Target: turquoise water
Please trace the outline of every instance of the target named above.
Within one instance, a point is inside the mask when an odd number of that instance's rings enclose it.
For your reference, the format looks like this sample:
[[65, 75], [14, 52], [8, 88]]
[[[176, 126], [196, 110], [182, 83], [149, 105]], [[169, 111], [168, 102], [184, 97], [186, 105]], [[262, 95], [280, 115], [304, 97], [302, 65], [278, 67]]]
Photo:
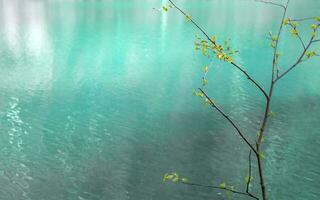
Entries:
[[[218, 114], [213, 112], [192, 95], [192, 91], [200, 84], [202, 66], [208, 62], [194, 51], [193, 42], [196, 31], [181, 15], [173, 11], [165, 14], [151, 8], [161, 7], [162, 2], [157, 0], [151, 1], [128, 0], [118, 1], [35, 1], [1, 0], [0, 8], [0, 199], [9, 200], [83, 200], [110, 199], [114, 200], [215, 199], [227, 199], [224, 193], [216, 190], [203, 189], [160, 182], [164, 173], [174, 171], [187, 177], [194, 182], [206, 184], [218, 184], [223, 181], [244, 189], [244, 178], [247, 174], [247, 148], [237, 137], [233, 129]], [[271, 199], [312, 200], [320, 197], [320, 134], [320, 59], [316, 58], [302, 65], [280, 81], [275, 89], [272, 110], [276, 115], [270, 122], [264, 149], [266, 157], [265, 165], [267, 185]], [[281, 15], [280, 9], [248, 0], [176, 0], [178, 4], [189, 12], [209, 32], [217, 35], [220, 41], [231, 37], [231, 44], [241, 52], [235, 59], [266, 88], [269, 83], [272, 51], [266, 38], [268, 31], [277, 29]], [[253, 139], [263, 112], [264, 99], [250, 83], [236, 70], [226, 63], [214, 61], [209, 77], [208, 91]], [[299, 17], [319, 15], [320, 2], [316, 0], [292, 0], [289, 9], [289, 15]], [[283, 68], [292, 62], [300, 48], [297, 40], [287, 39], [281, 45]], [[234, 195], [228, 199], [245, 199]], [[259, 183], [254, 173], [254, 186]]]

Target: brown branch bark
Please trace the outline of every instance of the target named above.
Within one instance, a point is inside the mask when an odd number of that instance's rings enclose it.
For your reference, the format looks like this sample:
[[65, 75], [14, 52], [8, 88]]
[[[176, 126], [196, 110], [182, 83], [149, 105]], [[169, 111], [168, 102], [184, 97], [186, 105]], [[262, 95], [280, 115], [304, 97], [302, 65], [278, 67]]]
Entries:
[[282, 78], [292, 70], [298, 66], [298, 63], [299, 65], [302, 61], [303, 63], [303, 56], [304, 58], [306, 51], [310, 48], [311, 44], [316, 40], [314, 40], [311, 38], [308, 44], [307, 44], [305, 49], [304, 49], [299, 57], [295, 63], [280, 75], [273, 81], [276, 82]]
[[255, 149], [252, 145], [244, 135], [242, 132], [232, 119], [220, 109], [204, 91], [200, 88], [198, 88], [205, 97], [209, 101], [211, 106], [219, 112], [231, 125], [235, 128], [237, 132], [244, 142], [248, 145], [250, 149], [256, 153], [257, 153]]
[[248, 171], [248, 179], [246, 187], [246, 192], [249, 193], [249, 188], [251, 180], [251, 176], [252, 178], [251, 173], [251, 150], [249, 151], [249, 155], [248, 164], [249, 162]]
[[266, 3], [267, 4], [271, 4], [275, 6], [281, 7], [281, 8], [285, 9], [285, 6], [281, 4], [272, 2], [272, 1], [258, 0], [254, 0], [257, 2]]
[[234, 193], [235, 194], [237, 194], [247, 196], [257, 200], [259, 200], [259, 198], [249, 193], [239, 191], [224, 187], [215, 186], [209, 185], [205, 185], [196, 183], [188, 182], [182, 182], [182, 184], [193, 186], [195, 186], [207, 188], [219, 189], [222, 190]]
[[[306, 50], [306, 46], [303, 41], [299, 33], [297, 33], [297, 36], [304, 50], [305, 48]], [[293, 29], [294, 27], [293, 25], [290, 20], [289, 24]]]
[[261, 126], [260, 127], [259, 135], [258, 140], [256, 143], [256, 150], [257, 154], [256, 155], [258, 166], [258, 170], [260, 182], [260, 186], [263, 200], [267, 200], [267, 196], [265, 183], [264, 179], [262, 162], [261, 149], [261, 142], [264, 136], [264, 133], [268, 118], [268, 114], [270, 109], [270, 104], [272, 96], [274, 86], [275, 82], [274, 80], [276, 63], [277, 61], [278, 46], [283, 26], [283, 22], [285, 18], [289, 1], [290, 0], [287, 0], [287, 3], [285, 7], [284, 5], [284, 9], [282, 17], [280, 26], [278, 31], [276, 43], [275, 43], [273, 59], [272, 66], [272, 76], [271, 78], [268, 98], [266, 104], [265, 110]]

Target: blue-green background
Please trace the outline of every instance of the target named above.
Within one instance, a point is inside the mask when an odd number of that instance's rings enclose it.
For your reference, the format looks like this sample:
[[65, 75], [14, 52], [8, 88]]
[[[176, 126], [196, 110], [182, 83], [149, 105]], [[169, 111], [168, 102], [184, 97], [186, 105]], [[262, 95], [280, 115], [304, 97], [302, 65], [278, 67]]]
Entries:
[[[247, 163], [248, 149], [235, 133], [234, 129], [217, 114], [206, 107], [191, 92], [201, 84], [202, 67], [210, 62], [194, 51], [193, 40], [196, 29], [174, 10], [165, 13], [157, 11], [165, 1], [119, 0], [84, 1], [66, 0], [57, 1], [25, 0], [1, 0], [0, 6], [0, 199], [7, 200], [157, 200], [226, 199], [226, 195], [218, 190], [205, 189], [160, 182], [164, 173], [175, 171], [194, 182], [217, 185], [222, 181], [235, 186], [239, 190], [245, 187], [244, 179], [247, 174]], [[276, 115], [270, 122], [264, 147], [266, 183], [271, 200], [317, 200], [320, 196], [320, 59], [316, 58], [302, 64], [279, 82], [275, 89], [272, 110]], [[219, 42], [231, 37], [231, 45], [241, 52], [235, 59], [267, 89], [269, 83], [272, 50], [266, 38], [269, 30], [275, 32], [280, 22], [281, 12], [279, 8], [249, 0], [176, 0], [177, 4], [183, 8], [211, 34], [216, 34]], [[231, 115], [252, 140], [256, 135], [256, 130], [263, 113], [264, 99], [257, 89], [238, 71], [227, 63], [213, 61], [210, 65], [208, 92], [224, 110]], [[288, 10], [290, 16], [301, 17], [320, 15], [320, 2], [316, 0], [292, 0]], [[293, 63], [301, 49], [296, 39], [290, 39], [290, 34], [284, 34], [280, 48], [282, 60], [280, 66], [282, 71]], [[299, 30], [308, 29], [302, 34], [310, 36], [310, 22]], [[258, 178], [254, 173], [253, 190], [257, 190]], [[239, 196], [232, 196], [228, 199], [246, 199]]]

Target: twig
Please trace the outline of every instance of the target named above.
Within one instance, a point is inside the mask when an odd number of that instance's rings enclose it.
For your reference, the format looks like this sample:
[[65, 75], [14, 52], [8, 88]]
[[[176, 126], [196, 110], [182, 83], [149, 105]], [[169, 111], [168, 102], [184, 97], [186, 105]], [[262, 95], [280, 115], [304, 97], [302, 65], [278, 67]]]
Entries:
[[[306, 47], [299, 33], [297, 31], [297, 34], [296, 34], [298, 38], [299, 39], [301, 44], [304, 50], [305, 48], [306, 50]], [[292, 23], [290, 21], [289, 25], [294, 29], [294, 27]]]
[[246, 192], [249, 196], [254, 197], [254, 195], [253, 195], [249, 192], [249, 188], [251, 180], [252, 180], [252, 176], [251, 173], [252, 175], [251, 170], [251, 149], [249, 152], [249, 159], [248, 157], [249, 166], [248, 175], [249, 173], [248, 178], [248, 179], [246, 187]]
[[[199, 26], [192, 18], [190, 18], [188, 14], [187, 14], [181, 9], [171, 0], [168, 1], [179, 11], [186, 17], [188, 17], [188, 18], [192, 24], [198, 28], [213, 45], [217, 46], [216, 42], [212, 40], [209, 36], [204, 30], [204, 29]], [[249, 80], [262, 92], [266, 99], [268, 99], [268, 96], [265, 90], [259, 85], [255, 79], [254, 79], [241, 67], [237, 64], [233, 62], [231, 62], [231, 64], [243, 73], [248, 79]]]
[[271, 1], [257, 0], [254, 1], [259, 2], [260, 2], [268, 4], [270, 4], [281, 7], [281, 8], [285, 9], [285, 6], [281, 4], [275, 3]]
[[224, 190], [230, 192], [241, 195], [248, 196], [257, 200], [259, 200], [259, 198], [251, 194], [245, 192], [237, 191], [236, 190], [224, 187], [215, 186], [209, 185], [205, 185], [196, 183], [186, 182], [182, 182], [182, 184], [193, 186], [203, 187], [207, 188], [211, 188]]
[[249, 193], [249, 187], [251, 180], [251, 149], [249, 152], [249, 159], [248, 160], [249, 164], [248, 175], [248, 179], [246, 187], [246, 192]]
[[238, 126], [232, 121], [234, 120], [231, 120], [229, 116], [224, 113], [212, 100], [201, 88], [198, 88], [201, 92], [206, 98], [210, 103], [210, 105], [214, 108], [225, 118], [226, 118], [229, 123], [235, 128], [239, 135], [245, 142], [250, 148], [250, 149], [256, 153], [257, 153], [254, 147], [250, 143], [240, 130]]
[[316, 39], [318, 40], [313, 40], [312, 43], [320, 42], [320, 39]]
[[311, 39], [304, 50], [303, 51], [297, 61], [290, 67], [279, 76], [274, 80], [276, 82], [286, 75], [287, 74], [296, 67], [299, 66], [297, 65], [303, 61], [303, 58], [306, 52], [314, 41], [314, 39], [313, 41], [311, 37]]
[[258, 171], [260, 182], [260, 186], [263, 200], [267, 200], [266, 187], [265, 189], [264, 177], [263, 173], [261, 157], [260, 152], [261, 152], [260, 148], [260, 144], [261, 144], [268, 118], [268, 114], [270, 109], [270, 104], [274, 86], [275, 82], [275, 77], [274, 79], [275, 72], [275, 68], [277, 61], [278, 46], [281, 33], [283, 26], [283, 22], [285, 18], [289, 1], [290, 0], [287, 0], [286, 6], [282, 7], [284, 8], [280, 26], [278, 32], [276, 41], [274, 49], [274, 52], [272, 66], [272, 75], [270, 83], [269, 94], [269, 99], [267, 99], [265, 110], [261, 126], [260, 127], [259, 133], [258, 140], [256, 143], [256, 150], [257, 154], [256, 155], [258, 167]]
[[313, 20], [317, 18], [317, 16], [313, 17], [309, 17], [303, 18], [291, 19], [289, 20], [291, 21], [302, 21], [309, 20]]

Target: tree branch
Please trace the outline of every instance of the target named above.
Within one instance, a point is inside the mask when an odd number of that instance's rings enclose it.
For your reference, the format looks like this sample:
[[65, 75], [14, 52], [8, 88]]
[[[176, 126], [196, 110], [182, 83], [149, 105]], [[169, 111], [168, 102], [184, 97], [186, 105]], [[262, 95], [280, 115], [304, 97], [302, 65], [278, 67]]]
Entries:
[[271, 4], [282, 8], [285, 9], [285, 6], [281, 4], [275, 3], [271, 1], [257, 0], [254, 1], [259, 2], [260, 2], [268, 4]]
[[257, 154], [256, 155], [258, 167], [258, 171], [260, 182], [260, 186], [263, 200], [267, 200], [266, 188], [265, 187], [263, 171], [261, 156], [261, 151], [260, 146], [264, 135], [264, 131], [267, 123], [269, 110], [270, 110], [270, 104], [272, 96], [274, 86], [275, 82], [274, 74], [275, 72], [275, 67], [277, 64], [278, 54], [277, 50], [281, 33], [283, 26], [283, 22], [285, 18], [289, 1], [290, 0], [287, 0], [286, 6], [282, 7], [284, 8], [280, 26], [278, 32], [277, 37], [275, 42], [273, 59], [272, 66], [272, 75], [270, 83], [269, 94], [269, 99], [267, 99], [265, 110], [261, 126], [260, 127], [258, 139], [256, 143], [256, 150]]
[[249, 152], [248, 164], [249, 162], [248, 172], [249, 176], [248, 174], [248, 178], [246, 186], [246, 192], [249, 196], [254, 197], [254, 195], [253, 195], [249, 192], [249, 188], [251, 180], [252, 180], [251, 165], [251, 149]]
[[[192, 24], [198, 28], [213, 45], [217, 46], [216, 42], [212, 40], [209, 36], [204, 30], [204, 29], [199, 26], [192, 18], [191, 19], [187, 13], [186, 13], [181, 9], [171, 0], [168, 1], [180, 12], [186, 17], [189, 19]], [[266, 99], [268, 99], [268, 96], [266, 92], [251, 76], [241, 67], [237, 64], [233, 62], [231, 62], [231, 64], [243, 73], [248, 79], [249, 80], [262, 92]]]
[[229, 116], [224, 113], [212, 100], [201, 88], [198, 88], [201, 92], [206, 98], [210, 103], [211, 106], [215, 109], [225, 118], [226, 118], [227, 121], [235, 128], [239, 135], [249, 147], [250, 149], [256, 153], [257, 153], [254, 147], [250, 143], [240, 130], [238, 126], [232, 121], [234, 120], [231, 120]]
[[249, 152], [249, 160], [248, 158], [249, 165], [248, 174], [248, 178], [246, 188], [246, 192], [249, 193], [249, 187], [251, 180], [251, 176], [252, 178], [251, 173], [251, 149]]
[[[300, 41], [301, 45], [302, 45], [303, 49], [306, 49], [306, 47], [299, 33], [297, 31], [297, 36]], [[294, 28], [293, 23], [292, 25], [291, 20], [289, 24], [292, 28]]]
[[223, 187], [208, 185], [199, 184], [190, 182], [182, 182], [182, 184], [193, 186], [203, 187], [206, 188], [210, 188], [223, 190], [237, 194], [241, 195], [248, 196], [257, 200], [258, 200], [260, 199], [255, 196], [249, 193], [238, 191], [224, 187]]
[[287, 74], [296, 67], [299, 66], [297, 65], [303, 61], [304, 60], [302, 60], [306, 52], [313, 42], [314, 42], [312, 38], [311, 39], [304, 50], [303, 51], [297, 61], [290, 67], [288, 69], [275, 79], [275, 83], [276, 82], [279, 80]]
[[316, 39], [318, 40], [313, 40], [312, 43], [320, 42], [320, 39]]
[[317, 16], [313, 17], [309, 17], [303, 18], [291, 19], [289, 20], [291, 21], [300, 21], [313, 20], [317, 18]]

